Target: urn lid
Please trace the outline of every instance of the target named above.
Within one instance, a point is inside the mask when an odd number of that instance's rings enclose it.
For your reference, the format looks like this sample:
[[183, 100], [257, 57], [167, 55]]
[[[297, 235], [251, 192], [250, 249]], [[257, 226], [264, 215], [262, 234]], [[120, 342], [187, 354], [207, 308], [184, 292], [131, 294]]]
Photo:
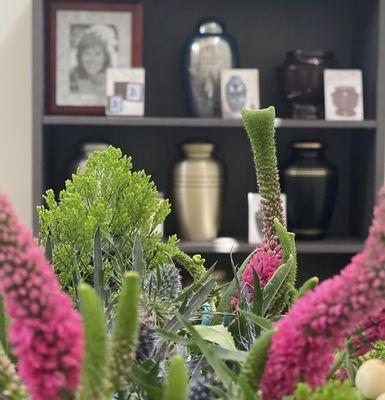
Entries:
[[221, 34], [224, 32], [225, 28], [224, 23], [219, 20], [215, 18], [205, 18], [198, 23], [198, 30], [200, 34]]
[[207, 142], [187, 142], [189, 143], [184, 143], [182, 146], [183, 151], [190, 157], [193, 158], [206, 158], [210, 157], [215, 147], [213, 143]]
[[94, 151], [102, 151], [107, 149], [109, 145], [108, 143], [102, 142], [86, 142], [81, 145], [81, 151], [86, 154], [88, 154]]
[[302, 149], [300, 150], [307, 149], [312, 150], [321, 149], [325, 148], [325, 144], [323, 142], [317, 141], [296, 141], [292, 143], [292, 148], [295, 149]]
[[312, 50], [296, 49], [287, 52], [287, 60], [294, 60], [297, 62], [309, 65], [313, 65], [316, 66], [326, 64], [324, 63], [331, 64], [336, 64], [334, 52], [330, 51], [322, 50]]

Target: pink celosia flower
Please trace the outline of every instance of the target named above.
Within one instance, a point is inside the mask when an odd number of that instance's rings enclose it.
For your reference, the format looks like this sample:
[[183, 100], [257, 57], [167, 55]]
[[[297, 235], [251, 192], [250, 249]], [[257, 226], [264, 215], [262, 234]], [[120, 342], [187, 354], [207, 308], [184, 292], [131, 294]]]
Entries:
[[[274, 250], [264, 244], [257, 249], [251, 258], [242, 276], [241, 287], [246, 287], [250, 296], [250, 300], [253, 301], [253, 283], [254, 279], [253, 270], [257, 273], [261, 287], [264, 287], [274, 274], [281, 264], [282, 258], [282, 251], [280, 246], [278, 245]], [[234, 310], [237, 306], [239, 301], [237, 293], [230, 303]]]
[[381, 191], [379, 205], [375, 208], [374, 219], [363, 252], [355, 256], [347, 267], [338, 275], [320, 284], [314, 291], [309, 292], [295, 303], [287, 316], [279, 321], [276, 326], [278, 330], [272, 339], [272, 344], [268, 354], [268, 359], [261, 382], [264, 400], [278, 399], [293, 392], [297, 381], [303, 380], [313, 387], [321, 385], [325, 383], [326, 376], [334, 360], [334, 349], [344, 347], [344, 339], [352, 333], [368, 315], [376, 315], [385, 305], [385, 192]]
[[9, 337], [13, 347], [13, 352], [18, 358], [18, 371], [34, 400], [60, 400], [60, 390], [66, 390], [74, 392], [78, 384], [83, 353], [83, 328], [80, 314], [73, 310], [70, 298], [60, 290], [59, 282], [44, 256], [43, 248], [37, 246], [30, 232], [18, 221], [6, 196], [0, 193], [0, 291], [4, 296], [6, 304], [6, 311], [12, 320], [10, 328]]

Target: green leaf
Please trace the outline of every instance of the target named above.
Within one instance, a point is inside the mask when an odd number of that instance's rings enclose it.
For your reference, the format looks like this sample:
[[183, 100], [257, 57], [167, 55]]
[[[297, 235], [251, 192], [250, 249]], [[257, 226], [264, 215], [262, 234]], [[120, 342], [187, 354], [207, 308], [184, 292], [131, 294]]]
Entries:
[[[215, 353], [223, 360], [233, 361], [243, 363], [247, 356], [247, 352], [243, 351], [235, 350], [229, 350], [219, 346], [215, 346]], [[193, 339], [189, 339], [189, 338], [174, 334], [161, 329], [156, 330], [159, 334], [170, 342], [173, 342], [179, 345], [194, 348], [196, 348], [196, 345]], [[194, 326], [196, 329], [197, 325]]]
[[311, 278], [310, 278], [305, 282], [304, 283], [298, 291], [297, 299], [303, 296], [309, 291], [311, 291], [315, 289], [319, 282], [319, 278], [317, 277], [313, 277]]
[[274, 220], [275, 228], [281, 244], [283, 253], [283, 263], [286, 263], [288, 260], [290, 255], [292, 255], [295, 261], [296, 254], [295, 247], [295, 240], [294, 242], [295, 234], [293, 233], [289, 233], [286, 229], [279, 221], [276, 217]]
[[255, 342], [249, 351], [248, 356], [241, 369], [239, 376], [239, 382], [245, 382], [255, 391], [258, 389], [260, 381], [262, 377], [267, 359], [267, 354], [271, 344], [272, 335], [274, 334], [274, 331], [270, 331], [261, 335]]
[[260, 400], [260, 397], [254, 392], [246, 381], [244, 377], [243, 376], [239, 379], [238, 384], [242, 391], [242, 400]]
[[87, 284], [80, 284], [79, 291], [83, 318], [85, 342], [85, 353], [83, 361], [81, 381], [80, 388], [77, 396], [77, 400], [96, 399], [102, 400], [106, 399], [109, 386], [108, 375], [108, 347], [104, 309], [96, 291]]
[[134, 365], [131, 371], [128, 376], [129, 380], [146, 392], [151, 400], [158, 400], [163, 398], [164, 389], [161, 384], [156, 378], [152, 372], [145, 369], [137, 365]]
[[245, 269], [254, 253], [255, 252], [251, 252], [248, 256], [243, 262], [241, 266], [238, 270], [236, 275], [228, 286], [223, 294], [222, 294], [220, 302], [217, 307], [218, 314], [215, 315], [212, 321], [213, 325], [221, 323], [223, 319], [222, 314], [230, 311], [230, 304], [231, 300], [234, 296], [237, 285], [237, 282], [239, 282]]
[[273, 328], [273, 324], [271, 320], [268, 319], [255, 314], [244, 310], [239, 309], [241, 310], [238, 311], [253, 322], [253, 323], [261, 328], [266, 331], [270, 330]]
[[117, 391], [124, 387], [126, 378], [132, 368], [133, 363], [135, 359], [135, 355], [138, 339], [139, 324], [138, 317], [139, 289], [139, 273], [131, 271], [126, 273], [125, 272], [123, 285], [119, 297], [116, 314], [115, 327], [113, 335], [112, 344], [110, 365], [110, 369], [112, 376], [112, 382], [114, 387]]
[[52, 247], [51, 236], [49, 233], [47, 236], [45, 247], [45, 256], [49, 263], [51, 264], [52, 262]]
[[263, 291], [260, 285], [260, 281], [258, 275], [255, 270], [254, 268], [252, 269], [253, 273], [253, 301], [252, 310], [254, 314], [260, 315], [262, 311], [263, 303]]
[[0, 344], [3, 348], [6, 354], [9, 355], [9, 346], [7, 334], [8, 323], [8, 319], [5, 313], [3, 296], [0, 293]]
[[175, 302], [183, 301], [184, 299], [200, 289], [203, 285], [209, 278], [212, 274], [215, 269], [216, 265], [216, 263], [214, 263], [206, 272], [203, 276], [196, 281], [194, 281], [191, 285], [184, 289], [180, 295], [176, 298]]
[[188, 321], [178, 314], [177, 314], [185, 328], [191, 335], [194, 339], [196, 344], [199, 348], [203, 355], [214, 370], [219, 378], [228, 390], [236, 378], [233, 373], [219, 356], [216, 352], [214, 347], [208, 343], [201, 337], [197, 331]]
[[144, 276], [145, 270], [145, 264], [143, 256], [143, 251], [141, 243], [141, 239], [139, 234], [137, 234], [134, 241], [133, 254], [133, 270], [137, 272], [141, 278], [141, 280]]
[[103, 267], [102, 252], [100, 234], [100, 230], [98, 227], [95, 232], [93, 244], [93, 278], [94, 288], [96, 292], [104, 305], [105, 302], [104, 278], [103, 275], [104, 274]]
[[201, 325], [195, 325], [194, 328], [202, 338], [210, 342], [215, 343], [225, 349], [230, 350], [237, 350], [235, 345], [234, 340], [230, 332], [222, 325], [213, 325], [209, 326]]
[[175, 355], [170, 360], [169, 372], [165, 389], [164, 393], [163, 400], [188, 400], [188, 379], [186, 366], [183, 357], [180, 355]]
[[289, 274], [291, 269], [293, 266], [293, 257], [290, 255], [287, 263], [279, 267], [273, 276], [268, 282], [265, 287], [263, 291], [263, 296], [264, 298], [262, 310], [262, 316], [266, 315], [267, 312], [270, 306], [282, 285]]

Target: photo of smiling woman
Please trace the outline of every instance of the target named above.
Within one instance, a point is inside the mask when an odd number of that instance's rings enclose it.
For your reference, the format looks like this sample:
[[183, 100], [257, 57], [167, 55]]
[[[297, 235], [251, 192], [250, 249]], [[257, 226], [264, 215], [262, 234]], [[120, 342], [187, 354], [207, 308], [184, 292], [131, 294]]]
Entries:
[[70, 112], [76, 112], [75, 107], [104, 107], [106, 103], [106, 71], [110, 68], [129, 68], [136, 62], [133, 58], [133, 12], [121, 10], [112, 11], [104, 10], [82, 10], [60, 9], [56, 11], [56, 19], [55, 34], [56, 38], [55, 77], [56, 81], [55, 92], [55, 107], [71, 107]]
[[[71, 92], [87, 93], [105, 96], [106, 78], [106, 72], [107, 68], [116, 66], [117, 54], [117, 32], [113, 27], [102, 25], [95, 25], [86, 30], [78, 42], [76, 50], [76, 60], [77, 64], [71, 72], [70, 79], [70, 86]], [[79, 31], [79, 26], [73, 26], [73, 32]]]

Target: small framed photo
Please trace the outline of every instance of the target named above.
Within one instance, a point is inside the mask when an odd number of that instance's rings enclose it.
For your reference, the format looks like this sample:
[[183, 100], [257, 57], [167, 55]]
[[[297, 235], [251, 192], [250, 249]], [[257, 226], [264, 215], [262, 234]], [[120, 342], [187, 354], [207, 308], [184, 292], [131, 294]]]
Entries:
[[363, 99], [363, 86], [362, 71], [358, 69], [325, 69], [324, 74], [325, 109], [325, 120], [364, 120]]
[[[262, 243], [263, 239], [263, 222], [262, 217], [261, 196], [257, 193], [253, 193], [249, 192], [248, 195], [248, 242], [253, 244], [257, 244]], [[284, 212], [285, 219], [286, 221], [286, 195], [282, 193], [282, 200]]]
[[142, 68], [137, 68], [125, 69], [115, 68], [107, 70], [107, 89], [106, 93], [107, 97], [106, 114], [109, 115], [144, 116], [145, 81], [145, 70]]
[[256, 69], [226, 69], [221, 71], [221, 105], [223, 118], [233, 118], [237, 119], [241, 118], [240, 112], [242, 108], [247, 108], [255, 110], [260, 108], [259, 83], [259, 71]]
[[104, 114], [106, 101], [106, 73], [109, 68], [125, 68], [140, 67], [142, 63], [143, 9], [142, 2], [127, 1], [127, 2], [102, 1], [98, 2], [52, 2], [49, 15], [49, 33], [47, 49], [47, 66], [48, 70], [46, 86], [48, 91], [48, 97], [47, 112], [53, 114]]

